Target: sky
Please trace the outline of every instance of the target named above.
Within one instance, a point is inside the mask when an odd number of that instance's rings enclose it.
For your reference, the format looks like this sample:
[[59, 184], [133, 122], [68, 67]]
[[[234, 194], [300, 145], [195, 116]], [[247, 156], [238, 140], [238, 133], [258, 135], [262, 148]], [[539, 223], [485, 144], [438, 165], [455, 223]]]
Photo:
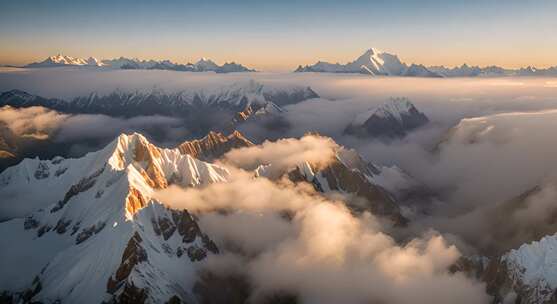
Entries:
[[193, 62], [202, 57], [208, 57], [219, 63], [234, 61], [259, 70], [274, 71], [289, 71], [300, 65], [312, 64], [319, 60], [343, 63], [354, 59], [371, 47], [397, 54], [404, 62], [452, 66], [464, 63], [476, 65], [498, 65], [511, 68], [531, 65], [545, 67], [557, 65], [557, 12], [557, 0], [477, 0], [433, 1], [394, 0], [300, 1], [287, 0], [279, 1], [230, 0], [208, 1], [158, 1], [146, 0], [122, 1], [0, 0], [0, 64], [20, 65], [39, 60], [59, 53], [75, 57], [95, 57], [104, 59], [123, 56], [144, 59], [169, 59], [179, 63]]

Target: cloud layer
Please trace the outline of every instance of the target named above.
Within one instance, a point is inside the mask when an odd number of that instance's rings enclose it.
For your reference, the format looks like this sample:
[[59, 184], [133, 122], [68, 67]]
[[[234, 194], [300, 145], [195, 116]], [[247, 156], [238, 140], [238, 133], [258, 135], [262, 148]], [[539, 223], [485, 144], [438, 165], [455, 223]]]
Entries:
[[[447, 269], [461, 256], [456, 247], [448, 244], [442, 236], [433, 232], [415, 238], [400, 245], [384, 231], [380, 222], [372, 215], [368, 213], [357, 215], [350, 211], [342, 200], [327, 198], [317, 193], [308, 185], [291, 183], [284, 180], [275, 182], [263, 177], [254, 178], [253, 174], [231, 166], [229, 171], [234, 172], [231, 182], [208, 185], [203, 188], [185, 188], [172, 187], [156, 193], [156, 198], [174, 208], [185, 208], [198, 214], [202, 229], [214, 238], [222, 250], [222, 254], [211, 256], [206, 265], [207, 270], [222, 276], [235, 274], [247, 277], [253, 289], [249, 298], [256, 303], [276, 294], [294, 295], [303, 303], [363, 303], [367, 302], [414, 303], [450, 302], [455, 303], [488, 303], [489, 297], [485, 294], [483, 285], [460, 274], [451, 274]], [[322, 155], [315, 153], [302, 153], [299, 147], [318, 143], [330, 145], [323, 137], [307, 136], [299, 140], [293, 139], [269, 142], [258, 148], [239, 149], [227, 155], [228, 165], [232, 163], [242, 166], [254, 167], [252, 163], [288, 159], [288, 165], [302, 161], [298, 155], [305, 155], [308, 162], [323, 160]], [[245, 152], [246, 159], [239, 156]]]

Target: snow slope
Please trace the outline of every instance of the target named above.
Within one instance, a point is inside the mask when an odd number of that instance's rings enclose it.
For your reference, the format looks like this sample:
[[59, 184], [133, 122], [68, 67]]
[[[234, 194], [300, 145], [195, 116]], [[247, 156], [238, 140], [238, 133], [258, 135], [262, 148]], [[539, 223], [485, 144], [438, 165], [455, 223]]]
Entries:
[[525, 298], [524, 303], [552, 303], [555, 299], [555, 293], [557, 289], [557, 235], [549, 235], [537, 241], [528, 244], [524, 244], [517, 249], [512, 250], [506, 254], [501, 259], [507, 267], [509, 276], [514, 284], [514, 288]]
[[[230, 178], [230, 172], [221, 166], [205, 162], [195, 158], [214, 159], [231, 149], [254, 145], [237, 132], [227, 136], [214, 132], [199, 140], [186, 142], [175, 149], [162, 149], [150, 144], [141, 134], [121, 135], [102, 150], [90, 153], [79, 159], [56, 158], [51, 160], [28, 159], [0, 173], [0, 205], [4, 211], [11, 211], [10, 220], [0, 223], [0, 270], [0, 292], [5, 291], [17, 301], [31, 301], [73, 303], [125, 302], [130, 303], [164, 303], [172, 299], [190, 303], [197, 301], [192, 290], [198, 277], [196, 273], [204, 259], [209, 255], [218, 253], [218, 248], [197, 224], [196, 219], [186, 210], [171, 209], [162, 202], [152, 199], [153, 192], [175, 184], [184, 187], [202, 187], [209, 184], [227, 182]], [[310, 182], [321, 192], [336, 191], [365, 198], [348, 206], [356, 211], [366, 210], [391, 219], [398, 225], [405, 225], [406, 221], [393, 192], [411, 183], [411, 178], [395, 168], [386, 169], [367, 162], [357, 152], [339, 147], [332, 164], [319, 169], [313, 164], [301, 161], [291, 172], [283, 172], [294, 182]], [[254, 172], [254, 176], [265, 176], [272, 164], [263, 164]]]
[[[80, 159], [56, 159], [44, 161], [30, 158], [0, 174], [0, 196], [4, 198], [1, 203], [3, 210], [12, 210], [12, 220], [0, 223], [0, 247], [10, 249], [0, 251], [0, 268], [4, 274], [0, 277], [0, 290], [7, 290], [19, 297], [48, 302], [63, 299], [64, 303], [97, 303], [112, 299], [119, 301], [124, 297], [144, 300], [151, 303], [165, 302], [175, 295], [184, 301], [192, 300], [191, 290], [197, 262], [218, 249], [211, 240], [201, 232], [194, 219], [185, 211], [169, 209], [151, 198], [153, 191], [172, 183], [187, 187], [197, 187], [226, 180], [229, 173], [226, 169], [200, 161], [175, 149], [160, 149], [149, 143], [141, 134], [122, 135], [102, 150], [88, 154]], [[37, 255], [36, 248], [41, 248], [41, 253]]]
[[405, 136], [407, 132], [424, 125], [428, 123], [428, 118], [421, 112], [406, 98], [391, 98], [385, 103], [376, 108], [372, 108], [365, 112], [358, 114], [345, 130], [344, 133], [364, 137], [379, 137], [388, 138], [401, 137]]

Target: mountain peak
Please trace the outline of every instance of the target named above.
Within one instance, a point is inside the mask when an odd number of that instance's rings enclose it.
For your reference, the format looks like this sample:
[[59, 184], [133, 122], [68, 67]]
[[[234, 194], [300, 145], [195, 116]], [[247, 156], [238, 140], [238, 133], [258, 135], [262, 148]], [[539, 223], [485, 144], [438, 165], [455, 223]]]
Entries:
[[312, 66], [300, 67], [295, 71], [300, 72], [319, 72], [342, 73], [354, 73], [369, 74], [375, 76], [401, 76], [406, 69], [406, 65], [400, 61], [398, 57], [395, 55], [383, 52], [376, 48], [371, 48], [367, 50], [355, 60], [346, 64], [334, 64], [320, 61], [313, 65]]
[[382, 51], [376, 48], [372, 47], [368, 49], [367, 49], [365, 53], [362, 55], [368, 55], [366, 56], [377, 54], [383, 53]]
[[[140, 162], [147, 167], [151, 167], [155, 158], [160, 155], [158, 148], [151, 144], [142, 134], [136, 133], [130, 134], [121, 134], [110, 144], [105, 148], [105, 152], [108, 156], [107, 163], [113, 168], [121, 170], [133, 163], [135, 161]], [[156, 183], [161, 185], [164, 183]]]
[[199, 69], [204, 69], [208, 70], [211, 69], [216, 69], [219, 67], [216, 63], [209, 59], [203, 57], [195, 63], [195, 66]]
[[391, 97], [388, 101], [383, 104], [375, 110], [374, 114], [379, 115], [391, 115], [399, 120], [402, 120], [401, 116], [409, 112], [414, 109], [415, 110], [415, 106], [411, 103], [409, 99], [405, 97]]
[[429, 121], [427, 117], [415, 107], [409, 99], [404, 97], [394, 97], [377, 107], [369, 110], [356, 116], [350, 125], [345, 129], [345, 133], [358, 136], [365, 137], [369, 136], [389, 138], [396, 137], [403, 137], [409, 131], [424, 125]]

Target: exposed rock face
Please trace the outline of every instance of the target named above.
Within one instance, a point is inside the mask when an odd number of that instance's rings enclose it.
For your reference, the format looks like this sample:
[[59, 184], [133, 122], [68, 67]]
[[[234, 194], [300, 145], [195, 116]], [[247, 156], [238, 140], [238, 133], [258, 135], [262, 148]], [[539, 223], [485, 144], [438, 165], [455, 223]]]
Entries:
[[[104, 167], [95, 172], [91, 175], [87, 177], [82, 179], [77, 183], [71, 186], [64, 196], [63, 200], [59, 201], [50, 211], [52, 213], [56, 212], [63, 208], [69, 201], [73, 197], [79, 194], [79, 193], [87, 191], [95, 185], [96, 179], [104, 170]], [[41, 178], [37, 178], [37, 173], [35, 173], [35, 177], [38, 179], [46, 178], [48, 175], [45, 176], [41, 175]], [[40, 163], [39, 168], [45, 167], [40, 165], [44, 163]]]
[[129, 215], [133, 215], [139, 210], [145, 207], [147, 203], [141, 192], [136, 189], [132, 187], [130, 187], [128, 196], [126, 198], [125, 205], [126, 211], [127, 211]]
[[250, 106], [245, 109], [241, 111], [237, 112], [232, 121], [232, 125], [236, 125], [236, 124], [244, 122], [248, 120], [255, 112], [254, 107]]
[[138, 140], [135, 146], [134, 157], [134, 161], [144, 164], [144, 168], [141, 172], [141, 174], [145, 179], [146, 182], [152, 187], [156, 189], [160, 189], [165, 188], [169, 185], [164, 175], [158, 165], [161, 154], [158, 148], [144, 140]]
[[[557, 235], [552, 235], [545, 237], [538, 241], [523, 245], [518, 248], [510, 251], [501, 257], [500, 263], [506, 267], [508, 275], [508, 279], [511, 284], [512, 290], [518, 295], [519, 303], [537, 304], [540, 303], [557, 303], [557, 277], [556, 273], [557, 257], [556, 253], [557, 247]], [[503, 295], [504, 290], [498, 292]]]
[[206, 137], [198, 140], [187, 141], [181, 144], [176, 148], [183, 154], [188, 154], [195, 158], [206, 161], [210, 161], [222, 157], [224, 154], [233, 149], [253, 146], [254, 144], [237, 131], [232, 132], [230, 135], [226, 136], [221, 133], [211, 131]]
[[100, 222], [100, 223], [95, 224], [87, 228], [82, 229], [82, 231], [77, 235], [76, 240], [76, 245], [78, 245], [85, 241], [95, 234], [99, 233], [104, 228], [106, 224], [104, 222]]
[[120, 265], [116, 271], [115, 275], [110, 278], [107, 284], [107, 291], [113, 295], [122, 285], [131, 273], [134, 267], [143, 262], [147, 262], [147, 254], [141, 245], [142, 239], [136, 231], [128, 243], [122, 255], [122, 260]]
[[[146, 302], [153, 303], [153, 299], [168, 298], [167, 301], [186, 301], [192, 296], [178, 291], [174, 294], [157, 295], [158, 291], [154, 286], [153, 279], [162, 276], [160, 280], [167, 280], [157, 265], [153, 263], [149, 256], [162, 254], [170, 258], [169, 262], [177, 264], [173, 267], [183, 267], [191, 263], [202, 261], [211, 253], [215, 254], [219, 252], [213, 241], [201, 231], [194, 217], [186, 210], [179, 211], [160, 206], [157, 206], [149, 216], [152, 229], [156, 238], [150, 235], [150, 231], [136, 231], [129, 241], [122, 255], [121, 262], [114, 274], [107, 281], [107, 292], [113, 295], [112, 302], [117, 303], [142, 303]], [[160, 242], [163, 253], [153, 251], [150, 247]], [[149, 240], [149, 244], [144, 241], [140, 234], [144, 234]], [[138, 213], [136, 217], [146, 216]], [[160, 257], [152, 258], [158, 260]]]
[[406, 98], [392, 98], [386, 103], [379, 107], [358, 115], [350, 125], [343, 131], [347, 134], [354, 135], [360, 137], [368, 137], [388, 139], [404, 137], [408, 132], [429, 123], [429, 119], [421, 112]]
[[377, 169], [372, 165], [367, 163], [352, 151], [348, 150], [341, 150], [333, 161], [324, 168], [318, 168], [308, 163], [299, 166], [294, 170], [288, 173], [289, 179], [295, 182], [304, 181], [310, 181], [318, 191], [322, 192], [339, 191], [345, 193], [351, 194], [363, 200], [363, 202], [358, 200], [348, 207], [356, 211], [369, 211], [376, 215], [387, 217], [396, 225], [406, 225], [408, 221], [401, 213], [401, 210], [395, 198], [385, 189], [373, 181], [373, 175], [379, 173]]

